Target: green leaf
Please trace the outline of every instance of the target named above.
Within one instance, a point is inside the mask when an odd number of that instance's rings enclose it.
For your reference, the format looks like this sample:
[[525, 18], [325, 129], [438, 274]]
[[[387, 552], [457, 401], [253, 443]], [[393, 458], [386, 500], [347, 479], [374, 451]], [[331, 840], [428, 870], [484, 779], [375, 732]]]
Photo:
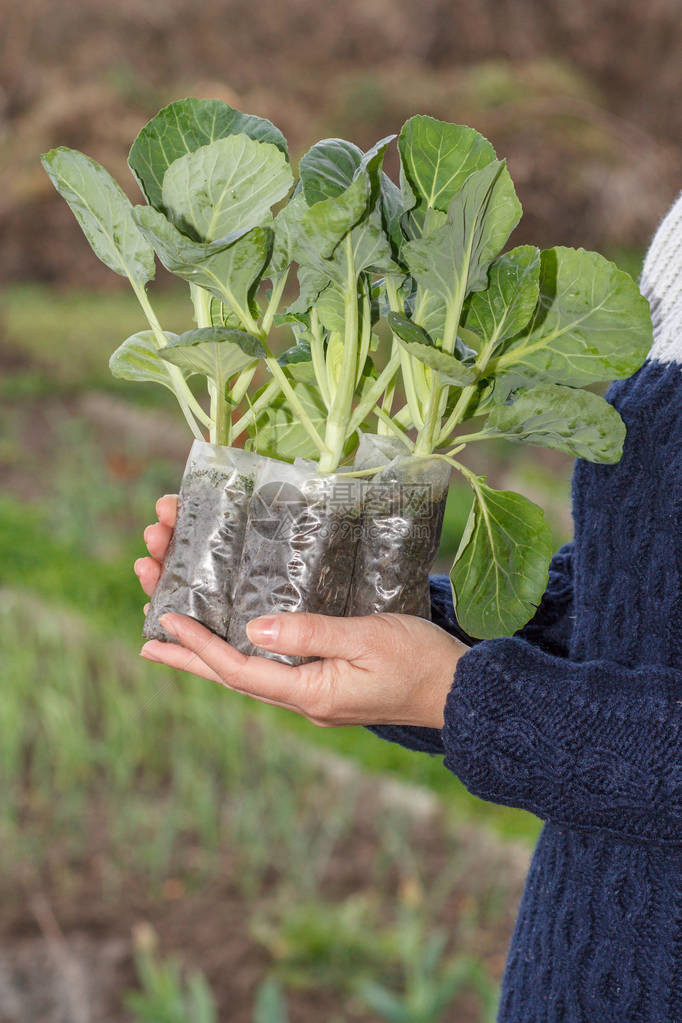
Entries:
[[421, 342], [406, 342], [397, 334], [399, 342], [411, 356], [428, 366], [439, 374], [441, 381], [458, 387], [466, 386], [474, 382], [476, 378], [474, 371], [469, 367], [464, 365], [453, 356], [437, 348], [426, 345]]
[[[418, 296], [418, 308], [420, 324], [440, 347], [443, 338], [447, 312], [447, 305], [443, 296], [430, 291], [424, 292], [422, 288]], [[415, 301], [412, 305], [414, 316], [416, 311], [415, 307], [417, 303]]]
[[527, 245], [515, 248], [499, 257], [491, 264], [488, 277], [489, 283], [487, 288], [472, 295], [465, 321], [465, 327], [479, 334], [482, 341], [493, 350], [503, 341], [519, 333], [528, 323], [535, 309], [539, 296], [540, 252], [536, 247]]
[[312, 362], [312, 356], [309, 340], [301, 339], [294, 345], [287, 349], [278, 357], [277, 361], [281, 366]]
[[224, 302], [212, 295], [209, 300], [209, 312], [212, 326], [217, 327], [227, 327], [240, 329], [240, 322], [237, 316]]
[[480, 170], [497, 159], [495, 150], [489, 141], [472, 128], [440, 121], [425, 115], [416, 115], [408, 120], [401, 129], [398, 143], [403, 173], [412, 193], [405, 196], [405, 205], [408, 209], [415, 204], [447, 212], [452, 200], [472, 172]]
[[[398, 264], [393, 259], [393, 251], [384, 229], [380, 209], [376, 206], [366, 219], [351, 231], [351, 238], [355, 271], [357, 276], [364, 271], [375, 273], [398, 273], [400, 269]], [[335, 257], [340, 263], [342, 256], [338, 249]]]
[[553, 551], [552, 535], [541, 508], [516, 492], [492, 490], [478, 477], [474, 486], [474, 501], [450, 575], [457, 619], [465, 631], [472, 636], [481, 639], [512, 635], [531, 618], [540, 602], [548, 582], [548, 567]]
[[211, 327], [190, 330], [177, 337], [165, 348], [159, 351], [161, 358], [178, 366], [187, 373], [203, 375], [214, 381], [222, 391], [227, 380], [267, 354], [261, 340], [246, 332], [236, 329]]
[[528, 377], [539, 377], [577, 386], [603, 380], [630, 376], [644, 362], [653, 341], [649, 305], [629, 275], [597, 253], [576, 249], [557, 247], [541, 253], [540, 296], [536, 313], [523, 337], [515, 340], [496, 362], [498, 369], [511, 367]]
[[271, 122], [264, 118], [243, 114], [217, 99], [207, 100], [188, 98], [169, 104], [142, 128], [131, 148], [128, 162], [148, 202], [163, 213], [162, 189], [164, 176], [169, 166], [178, 159], [221, 138], [240, 133], [260, 142], [272, 143], [286, 156], [288, 146], [283, 135]]
[[[112, 354], [109, 361], [110, 372], [117, 378], [139, 382], [151, 382], [160, 384], [175, 393], [174, 385], [166, 362], [162, 359], [152, 331], [146, 330], [135, 334], [127, 338]], [[170, 345], [178, 336], [174, 334], [165, 331], [165, 335]]]
[[546, 384], [518, 391], [512, 404], [499, 405], [491, 411], [486, 424], [486, 432], [493, 431], [506, 436], [511, 440], [557, 449], [577, 457], [596, 462], [615, 463], [621, 458], [626, 431], [625, 425], [616, 409], [602, 397], [591, 392], [554, 384]]
[[503, 162], [495, 161], [484, 168], [471, 174], [450, 204], [446, 222], [427, 237], [414, 240], [405, 244], [403, 251], [411, 272], [423, 288], [443, 298], [448, 305], [457, 304], [471, 291], [481, 290], [487, 286], [487, 272], [492, 261], [504, 245], [520, 217], [521, 209], [510, 177]]
[[387, 314], [387, 322], [392, 331], [402, 340], [409, 343], [415, 343], [425, 345], [431, 347], [436, 347], [434, 341], [423, 327], [417, 324], [397, 312], [392, 311]]
[[[365, 271], [376, 273], [399, 273], [399, 267], [393, 260], [391, 247], [383, 229], [380, 210], [376, 207], [363, 221], [351, 230], [350, 236], [355, 277], [357, 278]], [[334, 254], [332, 261], [324, 265], [329, 276], [342, 288], [346, 283], [347, 275], [347, 267], [345, 247], [339, 246]], [[333, 263], [333, 268], [328, 264]]]
[[319, 320], [323, 327], [330, 331], [343, 333], [345, 328], [345, 296], [342, 288], [334, 282], [331, 282], [318, 294], [314, 302], [315, 307]]
[[399, 337], [399, 342], [412, 356], [438, 373], [443, 383], [447, 383], [459, 387], [466, 386], [474, 382], [477, 374], [469, 367], [464, 365], [453, 356], [435, 347], [428, 347], [420, 343], [413, 343], [405, 342]]
[[384, 171], [381, 177], [381, 213], [384, 230], [389, 240], [394, 258], [398, 260], [405, 240], [401, 227], [401, 219], [405, 211], [400, 190]]
[[397, 136], [393, 134], [381, 139], [362, 155], [361, 169], [367, 172], [370, 178], [372, 190], [371, 195], [371, 205], [373, 209], [384, 188], [382, 167], [387, 147]]
[[152, 244], [163, 265], [174, 274], [209, 291], [212, 295], [231, 306], [235, 303], [242, 310], [247, 309], [249, 296], [260, 278], [270, 257], [273, 234], [272, 229], [259, 227], [216, 242], [202, 243], [195, 242], [178, 231], [163, 215], [149, 206], [136, 206], [133, 211], [135, 221], [144, 235]]
[[475, 381], [476, 375], [472, 368], [464, 365], [457, 358], [441, 350], [422, 327], [398, 313], [390, 312], [386, 320], [402, 346], [415, 358], [439, 373], [442, 382], [460, 387], [469, 385]]
[[302, 158], [299, 169], [305, 199], [309, 206], [325, 199], [338, 197], [347, 189], [361, 170], [365, 170], [369, 175], [372, 186], [372, 206], [377, 199], [381, 185], [380, 174], [386, 148], [396, 135], [391, 135], [382, 139], [365, 153], [353, 143], [337, 138], [324, 139], [315, 144]]
[[333, 274], [337, 272], [331, 259], [338, 244], [345, 236], [367, 213], [371, 192], [371, 185], [368, 173], [361, 172], [340, 196], [321, 201], [304, 211], [293, 239], [292, 250], [293, 257], [299, 264], [312, 266], [319, 270]]
[[273, 223], [274, 237], [273, 252], [268, 270], [272, 273], [279, 273], [288, 267], [293, 258], [293, 251], [294, 239], [299, 228], [301, 218], [307, 207], [305, 200], [301, 192], [292, 196], [289, 201], [280, 211], [275, 218]]
[[69, 205], [93, 250], [100, 260], [117, 274], [128, 278], [136, 285], [143, 286], [155, 276], [154, 250], [138, 229], [132, 217], [132, 205], [116, 181], [100, 164], [76, 150], [60, 147], [50, 151], [41, 157], [42, 165], [56, 189]]
[[300, 160], [299, 172], [306, 203], [310, 206], [326, 199], [339, 197], [351, 184], [363, 158], [363, 151], [353, 143], [339, 138], [327, 138], [319, 141], [308, 150]]
[[178, 159], [169, 167], [163, 180], [163, 202], [169, 217], [181, 231], [200, 241], [213, 241], [243, 229], [249, 229], [261, 224], [270, 213], [271, 207], [289, 192], [294, 178], [286, 158], [276, 146], [252, 140], [248, 136], [240, 134], [220, 139]]
[[[296, 412], [291, 409], [285, 396], [280, 392], [258, 418], [256, 427], [250, 428], [251, 437], [247, 443], [248, 448], [270, 457], [279, 458], [286, 461], [292, 461], [297, 457], [315, 459], [319, 458], [319, 452], [299, 418]], [[318, 392], [317, 386], [301, 380], [293, 380], [292, 386], [305, 411], [320, 434], [324, 435], [327, 416], [327, 410]], [[292, 365], [290, 369], [299, 367]]]
[[297, 273], [299, 285], [299, 294], [295, 301], [289, 305], [287, 312], [292, 315], [298, 316], [307, 314], [310, 309], [316, 304], [319, 297], [326, 288], [330, 286], [330, 280], [327, 274], [312, 267], [300, 265]]

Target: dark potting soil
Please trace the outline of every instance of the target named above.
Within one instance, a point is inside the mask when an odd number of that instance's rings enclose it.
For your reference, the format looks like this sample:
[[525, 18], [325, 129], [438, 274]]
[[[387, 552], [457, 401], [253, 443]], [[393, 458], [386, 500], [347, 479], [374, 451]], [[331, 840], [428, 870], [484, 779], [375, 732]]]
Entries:
[[169, 611], [193, 617], [222, 638], [227, 636], [237, 572], [246, 527], [249, 501], [253, 492], [254, 476], [233, 469], [224, 472], [214, 467], [185, 472], [179, 496], [177, 521], [158, 585], [153, 594], [143, 630], [145, 639], [172, 640], [159, 623], [159, 617]]
[[404, 613], [430, 619], [429, 573], [438, 552], [447, 496], [447, 482], [423, 483], [413, 480], [389, 479], [366, 484], [364, 492], [362, 524], [346, 611], [346, 615], [361, 616], [376, 613]]
[[250, 508], [228, 637], [230, 643], [246, 654], [258, 653], [290, 664], [299, 664], [316, 658], [303, 658], [266, 652], [252, 646], [246, 634], [246, 624], [253, 618], [263, 614], [298, 611], [340, 616], [344, 613], [360, 530], [360, 496], [356, 484], [334, 482], [333, 477], [321, 478], [300, 488], [289, 482], [269, 483], [256, 489]]

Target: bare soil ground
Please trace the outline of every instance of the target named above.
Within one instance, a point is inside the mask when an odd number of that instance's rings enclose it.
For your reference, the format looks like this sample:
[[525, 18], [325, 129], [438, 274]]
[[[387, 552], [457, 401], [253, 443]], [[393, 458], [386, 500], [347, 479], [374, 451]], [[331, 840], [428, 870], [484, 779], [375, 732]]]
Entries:
[[343, 5], [262, 0], [256, 12], [245, 0], [156, 3], [49, 0], [0, 1], [0, 277], [115, 286], [115, 277], [95, 260], [64, 203], [55, 194], [40, 166], [38, 154], [57, 144], [79, 148], [101, 161], [139, 202], [139, 194], [124, 164], [129, 146], [143, 123], [165, 104], [184, 95], [217, 96], [239, 108], [271, 118], [284, 130], [296, 157], [317, 137], [342, 134], [367, 147], [418, 111], [479, 128], [507, 159], [527, 215], [514, 241], [573, 244], [600, 249], [643, 248], [661, 214], [678, 191], [682, 130], [678, 66], [682, 31], [678, 0], [618, 4], [613, 0], [509, 0], [471, 5], [459, 0], [414, 0], [396, 5], [383, 0], [351, 0]]
[[[123, 992], [136, 986], [132, 935], [142, 925], [151, 925], [159, 937], [161, 954], [178, 956], [186, 968], [203, 970], [216, 997], [221, 1023], [251, 1023], [255, 990], [278, 959], [277, 946], [265, 947], [249, 923], [268, 902], [269, 891], [260, 892], [257, 902], [246, 900], [236, 884], [229, 850], [225, 850], [222, 869], [198, 887], [183, 880], [183, 868], [201, 852], [188, 841], [172, 873], [158, 884], [120, 867], [114, 882], [103, 880], [103, 873], [112, 870], [104, 855], [83, 857], [81, 862], [64, 862], [57, 849], [48, 852], [42, 877], [0, 877], [0, 1022], [5, 1023], [130, 1023], [122, 1002]], [[337, 758], [319, 764], [338, 783], [360, 785], [362, 814], [353, 832], [332, 857], [323, 884], [325, 898], [335, 904], [368, 892], [375, 838], [366, 821], [399, 803], [410, 822], [408, 830], [410, 855], [417, 859], [425, 887], [457, 862], [457, 881], [436, 909], [432, 923], [446, 927], [460, 949], [480, 960], [493, 978], [499, 980], [529, 857], [525, 846], [498, 843], [488, 832], [469, 827], [458, 830], [456, 837], [445, 827], [437, 802], [428, 792], [364, 778], [355, 767]], [[287, 991], [291, 1023], [324, 1023], [335, 1018], [354, 1023], [376, 1021], [349, 992], [314, 984], [314, 974], [309, 986]], [[463, 993], [456, 1003], [457, 1023], [480, 1023], [478, 1002], [471, 993]], [[386, 900], [405, 898], [397, 877], [388, 877], [381, 883]]]

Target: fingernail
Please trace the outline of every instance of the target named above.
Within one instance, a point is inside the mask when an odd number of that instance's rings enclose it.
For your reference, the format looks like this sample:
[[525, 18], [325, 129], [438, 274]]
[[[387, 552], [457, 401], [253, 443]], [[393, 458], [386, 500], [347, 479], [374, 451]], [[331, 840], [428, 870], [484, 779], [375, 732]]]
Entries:
[[159, 660], [148, 651], [149, 644], [147, 643], [143, 645], [140, 651], [140, 656], [150, 661], [156, 662]]
[[143, 534], [143, 538], [145, 542], [146, 544], [147, 542], [148, 533], [151, 527], [151, 525], [149, 525], [144, 529]]
[[172, 636], [177, 638], [178, 633], [177, 628], [173, 621], [171, 614], [165, 614], [159, 617], [159, 621], [164, 630]]
[[246, 629], [247, 635], [251, 642], [256, 645], [265, 646], [273, 645], [279, 635], [280, 627], [278, 618], [274, 616], [262, 616], [252, 620], [247, 624]]
[[143, 607], [143, 613], [146, 617], [147, 615], [150, 607], [150, 603], [148, 601]]
[[133, 564], [133, 568], [136, 575], [139, 575], [140, 565], [143, 559], [141, 558], [137, 558]]
[[165, 494], [156, 502], [155, 509], [157, 513], [157, 517], [159, 514], [159, 504], [164, 500], [172, 495]]

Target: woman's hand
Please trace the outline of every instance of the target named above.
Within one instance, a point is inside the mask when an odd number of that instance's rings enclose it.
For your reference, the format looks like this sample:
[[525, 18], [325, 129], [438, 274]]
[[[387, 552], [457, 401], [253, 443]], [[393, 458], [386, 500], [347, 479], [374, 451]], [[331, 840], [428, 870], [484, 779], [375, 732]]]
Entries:
[[[252, 620], [246, 628], [250, 639], [258, 647], [289, 655], [316, 656], [322, 659], [294, 667], [259, 656], [247, 657], [189, 617], [168, 613], [161, 618], [162, 626], [178, 640], [178, 645], [154, 640], [143, 644], [141, 656], [203, 677], [267, 703], [287, 707], [323, 727], [357, 724], [390, 724], [442, 728], [444, 706], [459, 658], [468, 648], [434, 624], [410, 615], [380, 614], [350, 619], [302, 613], [270, 615]], [[166, 495], [157, 504], [159, 522], [147, 527], [144, 536], [151, 557], [138, 559], [134, 568], [146, 593], [150, 596], [157, 583], [175, 522], [178, 499]]]

